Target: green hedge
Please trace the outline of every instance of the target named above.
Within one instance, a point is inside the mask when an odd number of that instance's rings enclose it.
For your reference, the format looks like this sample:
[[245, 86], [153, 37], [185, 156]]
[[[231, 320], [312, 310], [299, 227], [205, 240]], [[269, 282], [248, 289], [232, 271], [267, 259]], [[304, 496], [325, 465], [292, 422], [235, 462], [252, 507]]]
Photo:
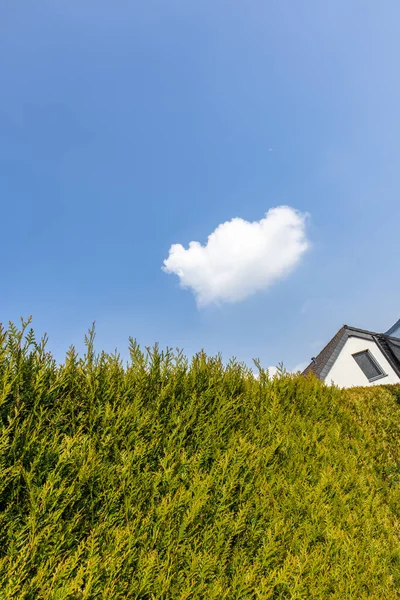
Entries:
[[325, 386], [311, 376], [306, 378], [282, 373], [272, 379], [261, 368], [256, 378], [247, 367], [234, 361], [225, 366], [219, 357], [207, 357], [202, 351], [189, 361], [180, 353], [154, 347], [143, 351], [131, 338], [129, 365], [124, 365], [118, 356], [94, 352], [94, 331], [86, 336], [86, 354], [80, 359], [72, 347], [60, 366], [46, 349], [46, 340], [37, 341], [28, 323], [0, 330], [0, 599], [196, 599], [365, 599], [400, 598], [400, 490], [400, 388], [385, 386], [344, 391]]

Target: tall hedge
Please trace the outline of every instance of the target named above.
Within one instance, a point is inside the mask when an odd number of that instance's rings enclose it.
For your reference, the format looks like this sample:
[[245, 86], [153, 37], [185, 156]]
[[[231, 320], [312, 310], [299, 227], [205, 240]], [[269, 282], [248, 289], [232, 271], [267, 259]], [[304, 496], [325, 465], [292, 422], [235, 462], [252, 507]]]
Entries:
[[132, 599], [328, 599], [400, 598], [400, 430], [399, 389], [388, 386], [341, 391], [315, 380], [282, 372], [272, 379], [261, 367], [256, 378], [248, 367], [233, 360], [225, 366], [220, 357], [207, 357], [202, 351], [189, 361], [181, 352], [154, 348], [142, 349], [130, 338], [130, 362], [124, 365], [119, 356], [95, 352], [93, 329], [86, 337], [86, 354], [80, 358], [72, 347], [60, 366], [47, 350], [45, 339], [37, 342], [28, 322], [0, 329], [0, 600]]

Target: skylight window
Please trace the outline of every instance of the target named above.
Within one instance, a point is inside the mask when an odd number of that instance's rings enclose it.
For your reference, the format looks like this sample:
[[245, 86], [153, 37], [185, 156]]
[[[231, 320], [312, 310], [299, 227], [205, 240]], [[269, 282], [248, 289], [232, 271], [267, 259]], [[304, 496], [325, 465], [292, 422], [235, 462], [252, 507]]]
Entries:
[[370, 382], [372, 382], [378, 379], [386, 376], [386, 374], [381, 367], [372, 354], [369, 350], [365, 350], [352, 355], [353, 357], [363, 372]]

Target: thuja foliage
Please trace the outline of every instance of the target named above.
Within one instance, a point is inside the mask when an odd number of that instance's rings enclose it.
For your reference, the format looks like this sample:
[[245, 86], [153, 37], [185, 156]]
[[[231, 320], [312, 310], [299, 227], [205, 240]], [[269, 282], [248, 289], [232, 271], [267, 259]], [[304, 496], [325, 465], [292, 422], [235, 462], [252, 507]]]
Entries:
[[344, 391], [324, 386], [315, 379], [281, 373], [272, 379], [261, 367], [256, 378], [247, 367], [234, 361], [225, 366], [219, 357], [207, 357], [202, 351], [189, 361], [181, 352], [161, 351], [157, 346], [143, 350], [130, 339], [130, 362], [124, 365], [119, 356], [95, 352], [93, 329], [86, 338], [86, 354], [80, 358], [72, 347], [60, 366], [46, 349], [46, 340], [37, 341], [27, 322], [18, 327], [12, 324], [0, 330], [0, 599], [180, 599], [379, 599], [400, 597], [400, 491], [400, 414], [397, 388], [381, 387]]

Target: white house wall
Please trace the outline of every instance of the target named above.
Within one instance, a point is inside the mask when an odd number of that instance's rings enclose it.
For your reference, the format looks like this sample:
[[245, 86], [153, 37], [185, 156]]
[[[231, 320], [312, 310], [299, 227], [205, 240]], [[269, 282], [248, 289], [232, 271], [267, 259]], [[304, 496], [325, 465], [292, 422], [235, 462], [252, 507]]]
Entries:
[[[334, 384], [342, 388], [357, 386], [366, 386], [395, 383], [399, 383], [399, 378], [375, 342], [355, 337], [349, 337], [339, 355], [325, 379], [326, 384]], [[358, 365], [352, 355], [363, 350], [369, 350], [375, 359], [379, 364], [387, 375], [371, 383]]]

